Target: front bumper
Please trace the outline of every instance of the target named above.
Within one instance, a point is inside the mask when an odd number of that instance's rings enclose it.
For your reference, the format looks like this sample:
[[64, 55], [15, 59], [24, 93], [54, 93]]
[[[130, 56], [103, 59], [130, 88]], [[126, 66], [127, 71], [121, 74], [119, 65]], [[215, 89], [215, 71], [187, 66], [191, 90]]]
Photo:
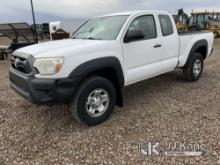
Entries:
[[26, 99], [35, 104], [62, 103], [68, 103], [70, 102], [72, 98], [77, 85], [78, 85], [81, 79], [79, 77], [75, 78], [55, 79], [42, 79], [36, 78], [32, 75], [28, 76], [28, 75], [23, 74], [11, 67], [9, 72], [11, 83], [11, 88], [17, 92], [15, 93], [17, 93]]

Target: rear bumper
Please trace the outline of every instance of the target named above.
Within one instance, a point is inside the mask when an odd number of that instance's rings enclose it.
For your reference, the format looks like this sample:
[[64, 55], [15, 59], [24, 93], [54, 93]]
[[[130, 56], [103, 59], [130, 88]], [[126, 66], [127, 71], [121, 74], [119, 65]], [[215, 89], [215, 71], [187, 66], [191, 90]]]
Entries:
[[56, 80], [57, 79], [42, 79], [36, 78], [33, 76], [27, 76], [14, 69], [11, 67], [9, 72], [11, 83], [11, 88], [17, 93], [26, 99], [35, 104], [62, 103], [68, 103], [70, 102], [72, 98], [77, 85], [78, 85], [81, 79], [79, 77], [77, 78], [72, 78], [70, 79], [68, 78]]

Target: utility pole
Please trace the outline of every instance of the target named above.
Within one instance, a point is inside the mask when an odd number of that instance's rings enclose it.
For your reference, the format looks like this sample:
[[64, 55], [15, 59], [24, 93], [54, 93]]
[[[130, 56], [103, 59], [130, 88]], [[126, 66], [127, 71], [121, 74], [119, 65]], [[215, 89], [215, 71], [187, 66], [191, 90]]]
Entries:
[[29, 0], [31, 1], [31, 5], [32, 15], [34, 28], [35, 36], [35, 43], [38, 43], [38, 37], [36, 24], [35, 20], [35, 16], [33, 4], [33, 0]]

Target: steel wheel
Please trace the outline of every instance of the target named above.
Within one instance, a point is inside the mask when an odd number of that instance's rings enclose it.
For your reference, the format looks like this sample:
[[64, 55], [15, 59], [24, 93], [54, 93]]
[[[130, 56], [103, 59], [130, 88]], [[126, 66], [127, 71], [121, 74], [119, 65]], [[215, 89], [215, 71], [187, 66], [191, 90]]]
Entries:
[[92, 117], [99, 117], [103, 115], [106, 111], [108, 109], [110, 100], [109, 95], [107, 91], [103, 89], [96, 89], [91, 92], [87, 98], [86, 103], [86, 112]]
[[201, 74], [202, 67], [202, 63], [200, 59], [199, 59], [195, 60], [195, 61], [193, 65], [193, 73], [196, 77], [199, 76], [200, 72]]
[[191, 55], [190, 56], [186, 64], [183, 69], [183, 74], [184, 78], [188, 81], [198, 81], [201, 77], [202, 76], [204, 61], [203, 63], [204, 57], [199, 53], [195, 53]]

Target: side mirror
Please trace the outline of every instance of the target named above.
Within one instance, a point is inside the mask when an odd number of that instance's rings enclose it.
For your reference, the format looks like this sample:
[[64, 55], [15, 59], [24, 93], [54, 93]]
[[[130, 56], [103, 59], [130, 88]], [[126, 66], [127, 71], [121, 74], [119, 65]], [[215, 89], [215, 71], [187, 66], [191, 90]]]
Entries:
[[145, 38], [145, 34], [144, 34], [143, 30], [132, 29], [131, 31], [131, 29], [129, 30], [128, 31], [124, 39], [124, 42], [127, 43], [133, 41], [140, 40]]

